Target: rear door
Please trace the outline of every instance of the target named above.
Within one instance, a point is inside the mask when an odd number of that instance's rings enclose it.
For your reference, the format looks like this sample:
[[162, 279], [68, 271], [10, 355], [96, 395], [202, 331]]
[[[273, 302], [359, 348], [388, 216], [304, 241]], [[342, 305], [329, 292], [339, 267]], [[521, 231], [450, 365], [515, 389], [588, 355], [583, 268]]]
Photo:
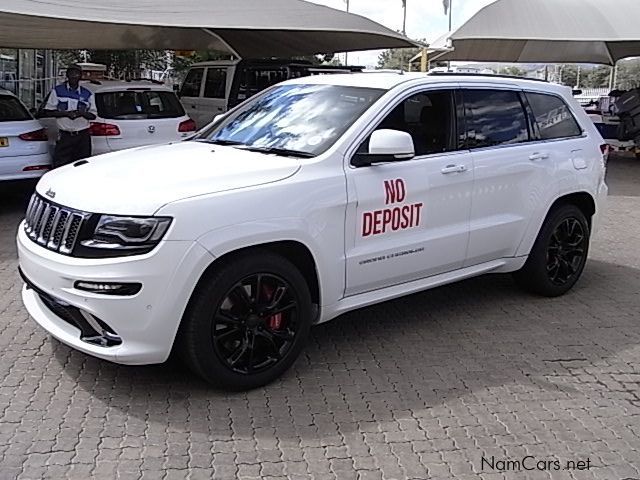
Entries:
[[178, 140], [186, 135], [178, 132], [179, 123], [186, 120], [184, 109], [174, 93], [168, 90], [152, 89], [132, 89], [119, 91], [100, 92], [96, 94], [96, 101], [100, 123], [116, 126], [120, 135], [115, 135], [110, 132], [115, 129], [106, 128], [104, 132], [109, 149], [113, 151], [152, 144], [165, 143]]
[[536, 142], [532, 124], [529, 119], [523, 94], [519, 89], [484, 87], [463, 87], [462, 94], [465, 109], [466, 133], [465, 143], [472, 153], [475, 166], [475, 177], [471, 213], [469, 248], [465, 267], [501, 258], [514, 256], [518, 246], [533, 215], [549, 195], [548, 189], [553, 187], [554, 163], [557, 159], [555, 151]]

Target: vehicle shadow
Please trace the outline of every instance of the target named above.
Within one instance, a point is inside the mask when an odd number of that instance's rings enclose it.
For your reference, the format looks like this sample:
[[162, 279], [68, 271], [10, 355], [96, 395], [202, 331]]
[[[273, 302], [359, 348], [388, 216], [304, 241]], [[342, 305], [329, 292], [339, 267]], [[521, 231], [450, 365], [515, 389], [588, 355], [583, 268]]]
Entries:
[[390, 421], [435, 413], [445, 403], [453, 402], [465, 408], [503, 401], [490, 393], [493, 388], [508, 388], [524, 398], [542, 390], [549, 395], [574, 398], [586, 394], [557, 379], [567, 378], [574, 368], [592, 367], [640, 343], [640, 333], [633, 311], [640, 285], [640, 270], [591, 259], [579, 284], [567, 295], [554, 299], [535, 297], [519, 291], [508, 275], [489, 275], [434, 289], [346, 314], [333, 321], [314, 328], [306, 351], [287, 375], [263, 388], [241, 393], [218, 392], [197, 378], [174, 359], [162, 365], [143, 367], [120, 366], [86, 356], [53, 340], [55, 357], [75, 383], [107, 407], [153, 424], [170, 424], [175, 431], [203, 433], [221, 440], [230, 440], [246, 434], [269, 437], [291, 435], [318, 440], [340, 434], [356, 433], [362, 422]]

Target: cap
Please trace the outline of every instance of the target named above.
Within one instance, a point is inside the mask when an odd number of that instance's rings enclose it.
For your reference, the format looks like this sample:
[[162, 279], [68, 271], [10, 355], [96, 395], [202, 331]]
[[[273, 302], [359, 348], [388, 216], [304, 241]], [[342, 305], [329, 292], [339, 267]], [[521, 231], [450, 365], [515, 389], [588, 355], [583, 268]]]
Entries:
[[69, 71], [73, 71], [73, 70], [77, 71], [82, 72], [82, 68], [78, 65], [76, 64], [72, 64], [67, 66], [67, 72]]

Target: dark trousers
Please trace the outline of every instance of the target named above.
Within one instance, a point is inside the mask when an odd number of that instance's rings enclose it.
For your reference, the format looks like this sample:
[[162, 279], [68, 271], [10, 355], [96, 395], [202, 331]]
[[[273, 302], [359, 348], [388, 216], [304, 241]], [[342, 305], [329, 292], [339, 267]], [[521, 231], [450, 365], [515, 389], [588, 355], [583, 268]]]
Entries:
[[91, 156], [91, 137], [89, 133], [89, 128], [78, 132], [59, 131], [60, 135], [57, 143], [55, 149], [53, 161], [53, 167], [56, 168]]

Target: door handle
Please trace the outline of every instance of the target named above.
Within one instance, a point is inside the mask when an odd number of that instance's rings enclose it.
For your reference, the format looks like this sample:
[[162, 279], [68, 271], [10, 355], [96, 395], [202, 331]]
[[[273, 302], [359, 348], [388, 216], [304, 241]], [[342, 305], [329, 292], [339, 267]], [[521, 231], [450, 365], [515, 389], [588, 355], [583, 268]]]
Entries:
[[193, 109], [196, 109], [198, 107], [195, 105], [191, 105], [192, 110]]
[[532, 161], [544, 160], [549, 158], [549, 154], [547, 153], [538, 153], [536, 152], [529, 156], [529, 159]]
[[448, 165], [442, 169], [441, 172], [442, 174], [461, 173], [465, 172], [467, 169], [466, 165]]

